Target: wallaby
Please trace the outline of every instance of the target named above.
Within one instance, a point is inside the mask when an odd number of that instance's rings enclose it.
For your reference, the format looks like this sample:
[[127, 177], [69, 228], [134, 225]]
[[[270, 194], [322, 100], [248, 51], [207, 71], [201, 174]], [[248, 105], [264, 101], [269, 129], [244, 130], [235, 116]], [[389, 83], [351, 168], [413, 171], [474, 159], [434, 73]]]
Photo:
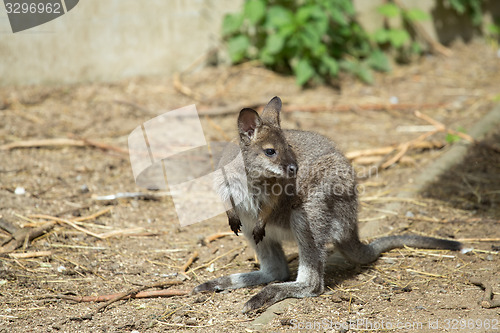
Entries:
[[[280, 242], [287, 239], [297, 241], [299, 256], [299, 265], [296, 281], [274, 283], [265, 287], [244, 305], [244, 312], [271, 305], [286, 298], [298, 298], [321, 295], [324, 288], [324, 268], [326, 257], [326, 246], [330, 242], [350, 261], [360, 264], [367, 264], [376, 260], [382, 253], [395, 248], [409, 247], [458, 250], [462, 248], [461, 242], [413, 235], [390, 236], [379, 238], [367, 245], [359, 241], [357, 219], [358, 203], [355, 174], [350, 163], [328, 138], [314, 132], [295, 130], [282, 130], [280, 124], [281, 99], [275, 96], [265, 107], [261, 116], [252, 109], [242, 109], [238, 117], [239, 145], [229, 145], [224, 151], [219, 165], [224, 168], [224, 176], [216, 186], [224, 200], [230, 200], [235, 206], [227, 211], [230, 227], [237, 234], [241, 230], [256, 251], [260, 265], [260, 270], [217, 278], [197, 286], [193, 292], [216, 291], [289, 280], [289, 271], [286, 258]], [[245, 166], [240, 166], [246, 174], [246, 185], [242, 180], [238, 171], [228, 165], [240, 152]]]

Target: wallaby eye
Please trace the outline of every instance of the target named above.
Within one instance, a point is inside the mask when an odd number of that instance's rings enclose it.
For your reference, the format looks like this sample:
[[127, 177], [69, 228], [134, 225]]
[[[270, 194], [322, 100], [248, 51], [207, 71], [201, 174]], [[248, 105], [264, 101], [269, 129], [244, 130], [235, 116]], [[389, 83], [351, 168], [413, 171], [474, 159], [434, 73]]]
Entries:
[[269, 149], [264, 149], [264, 152], [266, 156], [271, 157], [275, 156], [276, 154], [276, 150], [271, 148], [267, 148]]

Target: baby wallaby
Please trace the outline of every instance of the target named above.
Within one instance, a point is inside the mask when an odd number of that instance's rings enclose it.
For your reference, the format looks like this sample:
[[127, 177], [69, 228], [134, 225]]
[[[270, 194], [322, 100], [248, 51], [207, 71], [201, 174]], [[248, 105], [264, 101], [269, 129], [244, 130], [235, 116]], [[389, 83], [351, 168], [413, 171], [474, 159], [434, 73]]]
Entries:
[[[282, 105], [280, 98], [274, 97], [265, 107], [261, 116], [253, 109], [242, 109], [238, 117], [239, 145], [227, 145], [219, 164], [224, 170], [224, 176], [216, 185], [223, 200], [230, 200], [233, 206], [227, 213], [231, 229], [237, 234], [241, 230], [256, 251], [260, 264], [260, 270], [217, 278], [197, 286], [193, 292], [216, 291], [239, 288], [279, 281], [288, 281], [269, 284], [245, 304], [244, 312], [271, 305], [286, 298], [298, 298], [321, 295], [324, 288], [324, 268], [326, 257], [326, 246], [331, 242], [350, 262], [365, 264], [375, 261], [382, 253], [392, 249], [407, 246], [420, 248], [461, 250], [461, 242], [413, 235], [390, 236], [379, 238], [368, 244], [361, 243], [358, 234], [357, 214], [358, 204], [355, 174], [349, 162], [328, 138], [314, 132], [294, 130], [282, 130], [280, 124], [280, 112]], [[289, 269], [281, 244], [282, 240], [293, 240], [298, 244], [299, 264], [296, 281], [289, 281]], [[243, 165], [229, 165], [241, 151]], [[246, 176], [241, 178], [241, 169]]]

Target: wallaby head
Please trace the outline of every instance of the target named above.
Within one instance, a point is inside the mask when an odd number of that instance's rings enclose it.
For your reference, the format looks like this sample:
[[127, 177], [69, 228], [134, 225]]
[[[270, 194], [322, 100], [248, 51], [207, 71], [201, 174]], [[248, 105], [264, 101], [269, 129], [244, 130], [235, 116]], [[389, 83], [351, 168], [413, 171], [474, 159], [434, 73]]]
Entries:
[[288, 143], [280, 126], [280, 121], [281, 101], [278, 97], [274, 97], [265, 107], [261, 117], [255, 110], [247, 108], [241, 110], [238, 119], [238, 126], [240, 141], [240, 146], [245, 163], [248, 176], [255, 179], [262, 178], [275, 178], [294, 177], [298, 169], [296, 159], [292, 149]]

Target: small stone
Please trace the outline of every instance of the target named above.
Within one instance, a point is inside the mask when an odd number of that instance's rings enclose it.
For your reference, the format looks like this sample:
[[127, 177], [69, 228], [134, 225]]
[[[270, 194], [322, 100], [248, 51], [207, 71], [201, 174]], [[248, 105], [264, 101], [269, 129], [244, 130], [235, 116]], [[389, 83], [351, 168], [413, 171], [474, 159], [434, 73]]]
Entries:
[[23, 195], [27, 192], [26, 191], [24, 187], [16, 187], [15, 191], [13, 192], [17, 195]]
[[391, 104], [398, 104], [399, 102], [399, 101], [398, 97], [394, 96], [391, 96], [389, 100]]
[[185, 322], [186, 325], [193, 326], [197, 324], [197, 322], [196, 318], [188, 318]]

